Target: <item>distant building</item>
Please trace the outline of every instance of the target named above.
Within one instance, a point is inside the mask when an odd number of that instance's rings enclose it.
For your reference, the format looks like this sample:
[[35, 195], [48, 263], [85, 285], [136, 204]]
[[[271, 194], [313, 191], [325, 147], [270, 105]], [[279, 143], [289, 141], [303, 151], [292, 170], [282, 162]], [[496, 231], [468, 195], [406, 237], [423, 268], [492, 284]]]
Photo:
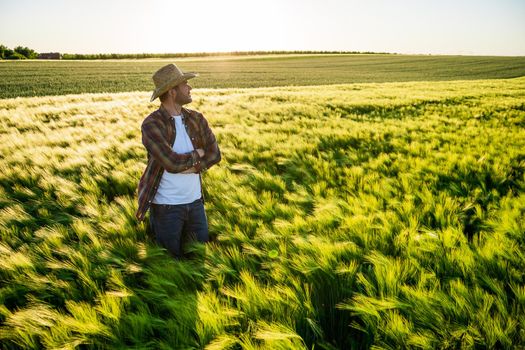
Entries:
[[61, 54], [59, 53], [41, 53], [36, 57], [39, 59], [61, 59]]

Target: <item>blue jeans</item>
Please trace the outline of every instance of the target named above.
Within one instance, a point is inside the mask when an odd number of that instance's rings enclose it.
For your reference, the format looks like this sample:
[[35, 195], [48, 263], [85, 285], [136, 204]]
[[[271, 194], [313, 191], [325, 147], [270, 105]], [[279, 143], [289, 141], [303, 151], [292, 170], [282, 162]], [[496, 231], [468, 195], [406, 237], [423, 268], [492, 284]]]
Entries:
[[174, 257], [179, 258], [183, 257], [183, 243], [186, 241], [192, 241], [207, 242], [209, 239], [207, 219], [202, 198], [191, 203], [175, 205], [159, 204], [151, 204], [150, 211], [150, 223], [152, 231], [155, 233], [157, 243], [166, 248]]

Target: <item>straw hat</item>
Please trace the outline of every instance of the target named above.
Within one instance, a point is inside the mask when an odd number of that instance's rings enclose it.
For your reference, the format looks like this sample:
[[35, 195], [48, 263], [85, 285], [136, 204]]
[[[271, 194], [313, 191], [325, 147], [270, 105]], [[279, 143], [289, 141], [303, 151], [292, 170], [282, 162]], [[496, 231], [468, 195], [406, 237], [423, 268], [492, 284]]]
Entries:
[[154, 100], [161, 95], [170, 89], [174, 87], [184, 81], [198, 76], [198, 74], [189, 72], [184, 73], [174, 64], [169, 64], [159, 69], [152, 77], [155, 85], [155, 89], [152, 95], [150, 102]]

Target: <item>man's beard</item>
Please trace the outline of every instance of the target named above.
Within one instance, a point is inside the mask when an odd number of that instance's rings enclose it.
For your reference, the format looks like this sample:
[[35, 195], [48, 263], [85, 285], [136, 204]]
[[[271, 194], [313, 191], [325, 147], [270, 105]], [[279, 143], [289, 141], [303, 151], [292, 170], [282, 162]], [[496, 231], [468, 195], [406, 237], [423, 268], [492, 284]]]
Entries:
[[180, 105], [184, 105], [192, 102], [192, 99], [190, 95], [189, 94], [187, 95], [182, 96], [178, 94], [176, 98], [176, 103]]

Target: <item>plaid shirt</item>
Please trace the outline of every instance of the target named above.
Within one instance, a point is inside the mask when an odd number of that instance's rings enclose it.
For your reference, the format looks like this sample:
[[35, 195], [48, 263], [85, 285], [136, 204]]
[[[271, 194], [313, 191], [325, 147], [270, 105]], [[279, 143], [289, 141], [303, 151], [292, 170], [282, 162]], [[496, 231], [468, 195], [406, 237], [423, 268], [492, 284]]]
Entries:
[[[138, 185], [138, 209], [134, 216], [140, 221], [144, 220], [147, 211], [156, 194], [164, 170], [173, 173], [180, 173], [194, 166], [199, 175], [201, 186], [201, 194], [203, 199], [201, 173], [220, 161], [221, 155], [216, 139], [203, 115], [199, 112], [182, 108], [182, 121], [195, 149], [191, 153], [179, 154], [174, 152], [172, 148], [176, 135], [176, 131], [173, 119], [163, 106], [162, 106], [145, 118], [141, 126], [142, 142], [148, 153], [148, 162]], [[205, 149], [205, 156], [200, 158], [196, 150], [200, 148]]]

